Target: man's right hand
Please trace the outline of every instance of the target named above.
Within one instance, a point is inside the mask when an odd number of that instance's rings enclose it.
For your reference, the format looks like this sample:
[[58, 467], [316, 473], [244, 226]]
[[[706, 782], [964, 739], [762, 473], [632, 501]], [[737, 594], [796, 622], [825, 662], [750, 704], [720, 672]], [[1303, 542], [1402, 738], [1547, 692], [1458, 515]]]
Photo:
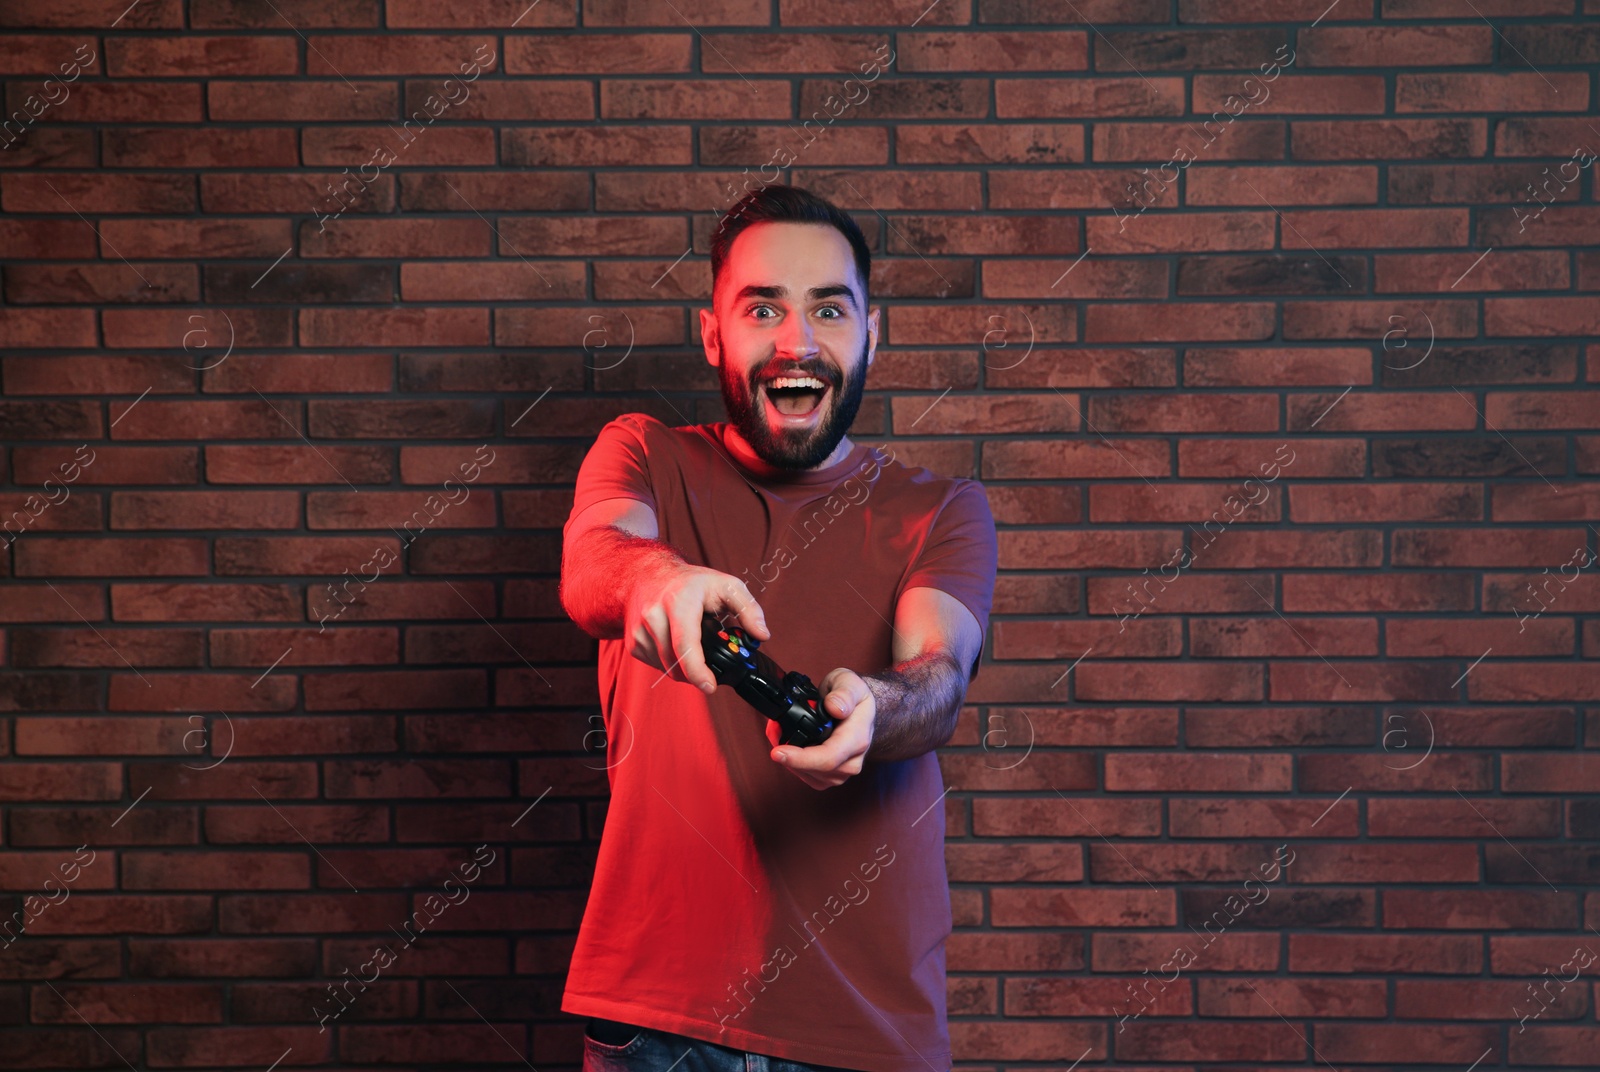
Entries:
[[741, 626], [758, 641], [771, 639], [762, 611], [743, 581], [732, 575], [688, 564], [665, 570], [637, 584], [627, 600], [624, 637], [631, 642], [630, 654], [678, 681], [694, 685], [709, 695], [716, 690], [717, 680], [706, 664], [701, 646], [703, 614], [709, 612], [720, 616], [726, 611], [734, 611]]

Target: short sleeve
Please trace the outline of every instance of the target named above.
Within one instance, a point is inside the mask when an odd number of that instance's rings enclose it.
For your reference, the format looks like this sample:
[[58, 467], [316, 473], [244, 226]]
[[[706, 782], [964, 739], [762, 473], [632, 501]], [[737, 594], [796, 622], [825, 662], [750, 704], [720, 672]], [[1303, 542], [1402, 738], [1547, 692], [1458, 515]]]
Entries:
[[[976, 480], [963, 480], [955, 492], [948, 498], [935, 519], [931, 533], [907, 573], [900, 591], [919, 586], [932, 587], [948, 593], [968, 608], [980, 626], [980, 635], [986, 635], [996, 580], [997, 562], [997, 541], [993, 517], [983, 485]], [[975, 660], [971, 677], [977, 677], [977, 664]]]
[[576, 479], [573, 506], [563, 530], [564, 536], [571, 522], [591, 505], [608, 499], [629, 498], [641, 501], [655, 510], [657, 506], [650, 475], [646, 446], [648, 422], [655, 419], [643, 414], [626, 413], [618, 416], [603, 426], [581, 464]]

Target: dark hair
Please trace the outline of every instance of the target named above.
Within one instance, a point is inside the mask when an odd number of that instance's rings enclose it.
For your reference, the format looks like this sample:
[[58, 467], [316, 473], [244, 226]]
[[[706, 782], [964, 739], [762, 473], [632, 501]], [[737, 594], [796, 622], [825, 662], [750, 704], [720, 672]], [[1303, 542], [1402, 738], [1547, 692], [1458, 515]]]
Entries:
[[710, 254], [714, 292], [724, 264], [735, 240], [742, 231], [755, 224], [766, 222], [790, 222], [817, 223], [833, 226], [844, 235], [851, 247], [865, 298], [869, 290], [871, 261], [869, 248], [860, 228], [850, 216], [828, 201], [802, 188], [788, 185], [772, 184], [754, 190], [732, 206], [722, 218], [711, 238]]

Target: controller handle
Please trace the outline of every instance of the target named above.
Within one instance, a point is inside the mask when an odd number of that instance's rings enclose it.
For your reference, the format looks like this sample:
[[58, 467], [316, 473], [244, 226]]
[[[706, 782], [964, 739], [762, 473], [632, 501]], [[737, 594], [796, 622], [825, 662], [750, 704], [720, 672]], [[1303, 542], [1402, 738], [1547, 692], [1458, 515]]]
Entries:
[[766, 654], [758, 650], [760, 642], [736, 625], [723, 626], [712, 613], [703, 614], [702, 647], [705, 660], [719, 684], [730, 684], [753, 708], [780, 725], [780, 743], [802, 747], [813, 746], [827, 740], [835, 727], [835, 720], [825, 709], [820, 692], [806, 675], [795, 671], [785, 672]]

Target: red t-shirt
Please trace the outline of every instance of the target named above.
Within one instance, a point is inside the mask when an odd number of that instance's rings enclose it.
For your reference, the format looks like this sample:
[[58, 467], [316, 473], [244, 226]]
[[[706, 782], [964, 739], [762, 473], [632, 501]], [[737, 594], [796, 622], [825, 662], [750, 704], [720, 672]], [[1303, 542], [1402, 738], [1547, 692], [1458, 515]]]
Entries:
[[[942, 1072], [950, 1068], [944, 942], [952, 927], [944, 853], [944, 786], [935, 753], [889, 763], [867, 761], [859, 774], [828, 790], [815, 790], [769, 758], [768, 721], [727, 686], [708, 696], [630, 656], [622, 639], [599, 641], [599, 677], [611, 795], [594, 877], [560, 1007], [569, 1013], [617, 1020], [798, 1062], [880, 1072]], [[741, 577], [763, 610], [772, 638], [762, 647], [784, 670], [799, 670], [817, 683], [836, 666], [867, 675], [891, 667], [891, 621], [901, 591], [932, 586], [960, 599], [986, 631], [997, 565], [994, 523], [982, 484], [903, 465], [887, 450], [857, 442], [844, 461], [816, 472], [777, 469], [727, 440], [727, 423], [672, 427], [651, 416], [629, 412], [606, 424], [580, 468], [571, 518], [600, 500], [627, 496], [652, 506], [661, 538], [690, 562]]]

